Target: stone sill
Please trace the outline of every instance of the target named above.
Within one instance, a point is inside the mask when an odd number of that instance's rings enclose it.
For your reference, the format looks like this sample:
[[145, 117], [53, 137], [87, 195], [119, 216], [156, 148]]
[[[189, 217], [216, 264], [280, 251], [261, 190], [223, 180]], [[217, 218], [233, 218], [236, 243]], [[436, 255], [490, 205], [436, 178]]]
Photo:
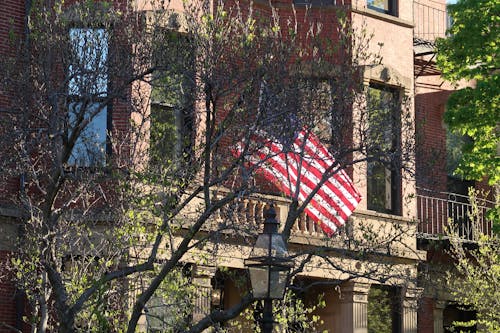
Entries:
[[356, 209], [356, 211], [351, 215], [354, 217], [367, 217], [374, 218], [379, 220], [382, 219], [389, 223], [400, 223], [417, 224], [418, 222], [416, 218], [411, 218], [398, 215], [394, 215], [370, 210], [366, 210]]
[[21, 213], [19, 209], [15, 207], [9, 206], [2, 206], [4, 205], [0, 206], [0, 216], [14, 218], [19, 218], [21, 217]]
[[391, 15], [383, 13], [364, 7], [354, 5], [352, 9], [353, 12], [356, 13], [370, 17], [374, 18], [404, 27], [409, 28], [414, 28], [414, 26], [413, 22], [401, 19], [401, 18]]

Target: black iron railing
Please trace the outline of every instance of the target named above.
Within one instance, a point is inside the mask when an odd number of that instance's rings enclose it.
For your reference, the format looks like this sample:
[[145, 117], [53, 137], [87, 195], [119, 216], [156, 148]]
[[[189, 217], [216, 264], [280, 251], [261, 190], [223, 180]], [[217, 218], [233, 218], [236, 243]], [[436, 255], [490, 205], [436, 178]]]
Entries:
[[428, 238], [436, 238], [447, 237], [445, 230], [447, 227], [449, 231], [459, 235], [461, 239], [472, 241], [477, 238], [477, 233], [491, 235], [492, 231], [492, 223], [486, 217], [486, 213], [495, 203], [484, 199], [476, 199], [477, 209], [476, 214], [472, 214], [473, 207], [467, 196], [445, 192], [435, 192], [430, 190], [419, 188], [417, 192], [418, 214], [419, 223], [418, 232], [421, 237]]
[[415, 0], [413, 3], [414, 29], [414, 37], [422, 40], [433, 41], [437, 38], [442, 37], [440, 38], [446, 37], [446, 30], [450, 27], [451, 21], [445, 7], [437, 8], [439, 7], [433, 7]]

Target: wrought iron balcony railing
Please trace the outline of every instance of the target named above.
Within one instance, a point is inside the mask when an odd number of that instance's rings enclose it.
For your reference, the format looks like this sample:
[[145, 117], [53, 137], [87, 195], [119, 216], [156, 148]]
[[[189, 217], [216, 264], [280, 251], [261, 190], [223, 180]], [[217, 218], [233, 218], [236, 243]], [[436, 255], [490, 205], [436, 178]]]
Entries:
[[425, 2], [414, 1], [413, 3], [414, 29], [414, 38], [427, 41], [433, 41], [439, 37], [446, 37], [446, 31], [450, 26], [451, 21], [444, 6], [440, 8], [427, 5]]
[[418, 228], [418, 233], [420, 237], [433, 239], [446, 238], [446, 228], [456, 233], [464, 240], [472, 241], [477, 238], [477, 233], [491, 235], [492, 231], [492, 223], [486, 219], [486, 213], [489, 208], [493, 207], [494, 203], [484, 199], [477, 199], [477, 216], [471, 216], [473, 207], [468, 198], [469, 197], [453, 193], [441, 192], [434, 192], [430, 190], [419, 188], [417, 192], [418, 214], [419, 223]]

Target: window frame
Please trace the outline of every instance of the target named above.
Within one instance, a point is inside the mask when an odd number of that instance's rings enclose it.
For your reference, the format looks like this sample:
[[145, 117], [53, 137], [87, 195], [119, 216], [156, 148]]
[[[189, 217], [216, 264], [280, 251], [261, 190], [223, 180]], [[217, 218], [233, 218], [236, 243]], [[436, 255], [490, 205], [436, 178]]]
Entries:
[[[155, 126], [155, 120], [165, 125], [167, 116], [157, 116], [155, 109], [160, 112], [171, 113], [170, 117], [175, 131], [173, 137], [174, 143], [169, 151], [170, 155], [165, 157], [173, 159], [170, 165], [174, 165], [175, 169], [179, 170], [187, 166], [193, 157], [194, 151], [196, 132], [196, 118], [194, 100], [193, 98], [172, 101], [170, 96], [159, 88], [163, 84], [155, 82], [160, 82], [169, 75], [181, 75], [175, 79], [177, 84], [181, 84], [186, 95], [192, 96], [196, 91], [195, 81], [191, 76], [190, 71], [184, 71], [180, 73], [175, 70], [170, 70], [159, 72], [155, 72], [152, 77], [153, 84], [151, 92], [150, 109], [149, 119], [150, 123], [150, 130]], [[165, 138], [160, 136], [154, 141], [150, 131], [149, 141], [149, 166], [154, 168], [160, 166], [159, 159], [151, 154], [160, 155]], [[187, 34], [164, 27], [164, 32], [173, 43], [190, 43], [189, 37]], [[196, 58], [195, 50], [186, 46], [181, 52], [187, 52], [180, 55], [184, 62], [182, 66], [191, 67], [194, 73], [195, 60]], [[179, 60], [179, 55], [175, 54], [174, 58]]]
[[[370, 319], [373, 318], [370, 314], [375, 314], [380, 316], [382, 314], [377, 308], [384, 305], [388, 305], [390, 312], [388, 318], [390, 320], [391, 332], [396, 333], [402, 332], [403, 328], [403, 306], [401, 302], [402, 298], [401, 296], [402, 288], [398, 286], [394, 286], [378, 284], [372, 284], [368, 293], [368, 309], [367, 307], [368, 317], [367, 326], [368, 332], [373, 332]], [[380, 295], [374, 295], [375, 289], [380, 291]], [[376, 319], [383, 319], [382, 316]]]
[[[396, 160], [387, 161], [375, 160], [367, 160], [366, 181], [367, 186], [366, 191], [367, 209], [383, 213], [397, 215], [401, 215], [402, 209], [402, 200], [401, 196], [402, 192], [402, 181], [400, 172], [398, 169], [401, 162], [400, 159]], [[384, 114], [384, 117], [390, 117], [391, 128], [390, 135], [390, 152], [394, 153], [401, 148], [401, 120], [400, 116], [401, 106], [401, 91], [396, 87], [375, 82], [370, 82], [366, 96], [367, 100], [368, 118], [368, 131], [367, 135], [370, 139], [370, 111], [370, 89], [375, 89], [380, 91], [389, 92], [392, 96], [392, 100], [388, 114]], [[382, 170], [384, 199], [382, 200], [383, 206], [376, 203], [375, 199], [380, 199], [371, 197], [372, 194], [381, 193], [373, 187], [381, 184], [373, 181], [375, 174], [369, 174], [374, 168], [378, 168]], [[370, 188], [374, 189], [371, 192]]]
[[307, 6], [318, 7], [331, 6], [335, 6], [336, 4], [336, 0], [293, 0], [293, 4], [299, 6]]
[[[70, 167], [85, 168], [96, 168], [105, 166], [111, 153], [111, 144], [109, 134], [112, 129], [112, 104], [109, 100], [109, 88], [110, 84], [109, 71], [109, 52], [111, 35], [109, 30], [99, 25], [87, 27], [74, 25], [68, 29], [68, 46], [71, 53], [80, 52], [79, 48], [89, 49], [78, 40], [82, 34], [90, 32], [95, 35], [90, 37], [100, 43], [105, 42], [105, 48], [92, 54], [92, 49], [89, 54], [84, 54], [85, 58], [77, 59], [78, 55], [72, 54], [69, 60], [67, 68], [67, 104], [68, 138], [76, 128], [70, 124], [74, 121], [71, 119], [82, 115], [77, 112], [73, 112], [73, 105], [85, 105], [84, 119], [90, 119], [89, 123], [85, 126], [75, 141], [67, 162]], [[92, 153], [86, 145], [84, 136], [86, 131], [92, 131], [89, 135], [97, 137], [93, 139], [96, 148], [101, 150], [101, 156]], [[85, 57], [96, 58], [98, 69], [96, 78], [84, 78], [88, 75], [93, 76], [92, 68], [81, 68], [83, 62], [86, 67]], [[91, 81], [97, 80], [96, 86], [84, 87], [79, 87], [78, 80]], [[76, 73], [72, 67], [76, 62], [79, 66]], [[83, 31], [78, 33], [73, 38], [73, 31]], [[91, 111], [96, 106], [99, 111]], [[101, 74], [101, 65], [105, 75]], [[99, 158], [92, 159], [96, 156]]]
[[383, 7], [376, 6], [370, 3], [374, 0], [367, 0], [367, 8], [374, 11], [385, 14], [393, 16], [398, 17], [398, 0], [383, 0], [387, 2], [387, 8]]

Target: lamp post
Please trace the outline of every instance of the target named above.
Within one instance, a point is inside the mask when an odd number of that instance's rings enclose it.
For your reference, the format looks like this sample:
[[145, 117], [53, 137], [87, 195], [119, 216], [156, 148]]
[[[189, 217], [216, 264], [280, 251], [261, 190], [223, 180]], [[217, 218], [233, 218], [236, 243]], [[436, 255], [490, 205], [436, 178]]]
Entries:
[[278, 229], [279, 223], [276, 219], [276, 213], [272, 204], [269, 209], [264, 212], [264, 228], [263, 233], [259, 234], [249, 258], [245, 260], [245, 265], [248, 269], [252, 288], [253, 297], [258, 300], [264, 300], [264, 305], [262, 323], [262, 327], [263, 333], [271, 333], [273, 329], [272, 299], [283, 299], [285, 290], [289, 280], [290, 271], [293, 266], [293, 261], [289, 258], [287, 248], [283, 239], [282, 235], [278, 233]]

